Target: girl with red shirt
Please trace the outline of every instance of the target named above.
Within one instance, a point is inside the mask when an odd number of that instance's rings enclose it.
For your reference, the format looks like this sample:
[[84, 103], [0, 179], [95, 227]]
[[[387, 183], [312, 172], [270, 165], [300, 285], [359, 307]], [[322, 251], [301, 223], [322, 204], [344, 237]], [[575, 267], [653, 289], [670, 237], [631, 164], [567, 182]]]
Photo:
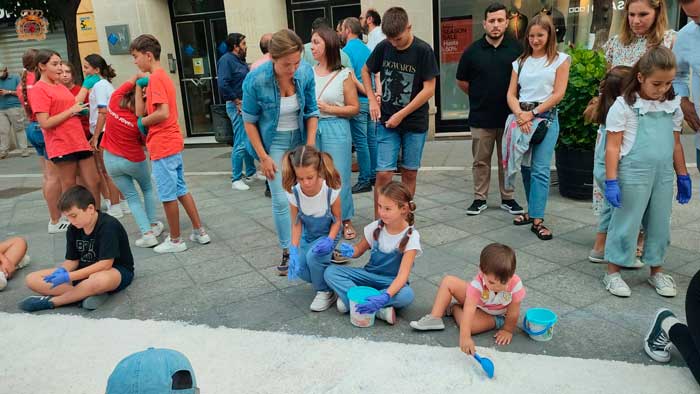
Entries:
[[[137, 76], [134, 76], [113, 92], [109, 101], [104, 136], [101, 143], [104, 157], [104, 162], [107, 172], [119, 189], [125, 196], [132, 214], [142, 233], [142, 237], [134, 242], [137, 247], [154, 247], [159, 243], [157, 238], [163, 230], [163, 224], [156, 220], [157, 214], [157, 203], [151, 178], [151, 171], [144, 152], [144, 141], [138, 129], [134, 98]], [[144, 197], [143, 202], [133, 182], [138, 183]]]
[[98, 187], [99, 177], [92, 155], [91, 147], [85, 137], [80, 121], [75, 115], [87, 107], [82, 103], [76, 103], [75, 98], [67, 88], [60, 81], [62, 72], [60, 55], [53, 50], [43, 49], [36, 54], [36, 62], [40, 77], [29, 92], [29, 97], [34, 115], [42, 129], [48, 157], [57, 167], [62, 190], [67, 190], [76, 184], [76, 177], [80, 174], [82, 180], [95, 198], [97, 207], [100, 207], [100, 195]]
[[[68, 88], [73, 96], [77, 96], [81, 89], [80, 85], [76, 84], [74, 74], [74, 67], [71, 63], [63, 61], [62, 66], [62, 70], [61, 83]], [[83, 111], [79, 117], [85, 136], [88, 141], [91, 137], [89, 122], [89, 115], [88, 111]], [[85, 104], [89, 104], [89, 99], [87, 96], [84, 101]]]

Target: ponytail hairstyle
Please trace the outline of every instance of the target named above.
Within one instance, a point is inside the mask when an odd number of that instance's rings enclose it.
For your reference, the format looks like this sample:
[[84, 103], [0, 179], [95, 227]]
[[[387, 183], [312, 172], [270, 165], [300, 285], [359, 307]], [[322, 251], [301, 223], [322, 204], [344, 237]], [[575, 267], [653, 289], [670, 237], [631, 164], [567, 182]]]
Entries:
[[[660, 70], [667, 71], [676, 69], [676, 61], [674, 53], [668, 48], [661, 46], [656, 46], [649, 49], [634, 65], [627, 80], [626, 86], [623, 93], [624, 99], [628, 105], [633, 105], [636, 101], [637, 95], [641, 89], [640, 77], [646, 78], [652, 75], [655, 71]], [[672, 85], [664, 96], [663, 100], [673, 100], [676, 95]]]
[[27, 74], [31, 72], [35, 72], [36, 68], [36, 55], [38, 52], [35, 48], [30, 48], [25, 51], [22, 57], [23, 70], [21, 76], [21, 90], [23, 102], [23, 106], [25, 110], [30, 115], [32, 112], [31, 106], [28, 99], [27, 88]]
[[595, 123], [600, 125], [605, 124], [607, 114], [617, 97], [622, 95], [625, 87], [625, 83], [627, 82], [632, 69], [630, 66], [620, 66], [614, 67], [608, 71], [604, 79], [600, 82], [598, 99], [596, 104], [589, 113], [583, 113], [589, 122]]
[[[400, 182], [392, 181], [382, 187], [379, 194], [390, 199], [396, 203], [400, 209], [405, 207], [409, 208], [405, 218], [409, 225], [407, 232], [401, 240], [398, 248], [401, 253], [403, 253], [406, 245], [412, 233], [415, 220], [414, 213], [416, 209], [416, 205], [408, 188]], [[384, 226], [383, 220], [379, 220], [378, 226], [373, 233], [373, 240], [378, 241], [381, 230]]]
[[319, 176], [325, 180], [328, 186], [333, 189], [339, 189], [341, 186], [341, 180], [340, 175], [334, 166], [332, 157], [327, 153], [318, 151], [315, 147], [308, 145], [302, 145], [293, 150], [286, 153], [282, 160], [283, 171], [282, 172], [282, 183], [285, 190], [290, 193], [292, 192], [292, 187], [297, 183], [296, 168], [305, 167], [311, 167], [317, 170]]
[[87, 63], [92, 67], [98, 69], [100, 76], [110, 82], [115, 76], [116, 78], [116, 73], [112, 67], [106, 61], [102, 56], [96, 53], [94, 53], [89, 55], [84, 58]]

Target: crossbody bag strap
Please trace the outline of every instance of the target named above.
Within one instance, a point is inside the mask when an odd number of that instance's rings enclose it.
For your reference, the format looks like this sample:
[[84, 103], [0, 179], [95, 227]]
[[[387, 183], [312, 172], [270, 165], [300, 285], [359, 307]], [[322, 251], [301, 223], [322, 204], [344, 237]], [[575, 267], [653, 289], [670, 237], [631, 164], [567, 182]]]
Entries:
[[317, 96], [317, 101], [319, 101], [326, 89], [335, 78], [340, 72], [342, 69], [335, 72], [335, 73], [326, 83], [319, 94]]

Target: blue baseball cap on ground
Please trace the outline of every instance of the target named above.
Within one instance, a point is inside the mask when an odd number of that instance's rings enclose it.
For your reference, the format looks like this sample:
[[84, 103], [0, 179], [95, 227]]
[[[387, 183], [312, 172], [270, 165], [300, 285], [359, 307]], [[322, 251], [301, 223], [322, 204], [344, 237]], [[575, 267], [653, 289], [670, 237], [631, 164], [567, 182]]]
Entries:
[[193, 369], [187, 357], [178, 351], [167, 349], [147, 348], [149, 349], [129, 355], [118, 363], [108, 380], [106, 394], [198, 394], [199, 390], [196, 386], [196, 381]]

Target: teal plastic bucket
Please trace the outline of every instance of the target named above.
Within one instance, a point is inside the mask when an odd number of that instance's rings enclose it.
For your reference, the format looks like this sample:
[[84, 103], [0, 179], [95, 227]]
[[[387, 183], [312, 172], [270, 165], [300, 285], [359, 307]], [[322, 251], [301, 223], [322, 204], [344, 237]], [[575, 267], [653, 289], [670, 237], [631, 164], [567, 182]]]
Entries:
[[355, 286], [357, 287], [350, 288], [347, 294], [349, 300], [350, 306], [349, 305], [351, 323], [355, 326], [360, 327], [369, 327], [373, 325], [375, 320], [375, 314], [362, 314], [356, 311], [356, 306], [365, 302], [367, 297], [371, 296], [380, 295], [379, 291], [373, 288], [364, 286]]
[[532, 308], [527, 311], [523, 320], [523, 329], [533, 340], [540, 341], [548, 341], [552, 339], [554, 326], [557, 321], [557, 315], [549, 309], [543, 308]]

